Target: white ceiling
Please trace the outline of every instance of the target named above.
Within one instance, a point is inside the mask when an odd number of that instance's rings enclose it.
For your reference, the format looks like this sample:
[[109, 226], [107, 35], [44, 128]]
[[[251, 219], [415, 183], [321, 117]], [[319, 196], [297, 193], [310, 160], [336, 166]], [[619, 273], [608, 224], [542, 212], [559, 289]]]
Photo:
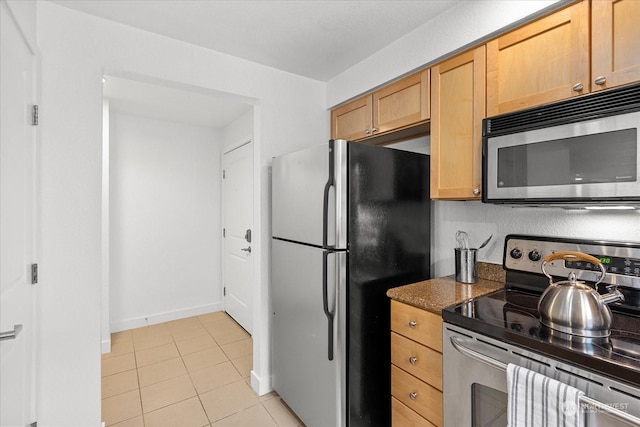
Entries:
[[327, 81], [464, 0], [374, 0], [255, 0], [251, 1], [189, 0], [51, 0], [57, 4], [97, 16], [276, 68], [322, 81]]
[[[327, 81], [464, 0], [354, 0], [151, 0], [49, 0], [56, 4], [154, 33], [204, 47], [320, 81]], [[107, 76], [104, 92], [113, 110], [154, 118], [222, 129], [252, 106], [244, 101], [177, 89], [115, 77]]]

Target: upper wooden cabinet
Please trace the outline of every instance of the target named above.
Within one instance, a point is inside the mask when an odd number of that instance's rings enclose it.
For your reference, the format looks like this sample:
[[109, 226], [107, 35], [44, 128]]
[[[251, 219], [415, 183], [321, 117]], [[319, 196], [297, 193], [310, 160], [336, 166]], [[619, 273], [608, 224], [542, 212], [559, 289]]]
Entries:
[[519, 28], [487, 43], [487, 115], [491, 116], [551, 102], [589, 92], [589, 2], [584, 1], [554, 13], [537, 21]]
[[638, 81], [640, 80], [640, 50], [638, 46], [640, 42], [640, 1], [634, 0], [599, 0], [591, 2], [592, 12], [592, 69], [591, 90], [595, 91]]
[[481, 198], [482, 120], [485, 116], [485, 47], [481, 46], [475, 49], [459, 55], [432, 67], [431, 80], [431, 196], [434, 199], [468, 200]]
[[429, 119], [429, 71], [428, 69], [404, 78], [373, 93], [360, 98], [333, 110], [331, 116], [332, 138], [356, 141], [390, 132], [420, 123]]
[[640, 2], [636, 0], [585, 0], [510, 32], [487, 43], [487, 115], [492, 116], [535, 106], [633, 82], [640, 80], [640, 57], [637, 46], [640, 39]]

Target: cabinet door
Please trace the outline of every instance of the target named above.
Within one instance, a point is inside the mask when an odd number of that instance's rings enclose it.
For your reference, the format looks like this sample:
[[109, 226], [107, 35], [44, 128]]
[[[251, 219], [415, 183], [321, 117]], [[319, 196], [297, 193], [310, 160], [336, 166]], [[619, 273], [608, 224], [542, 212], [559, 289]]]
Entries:
[[487, 115], [492, 116], [564, 99], [589, 92], [590, 73], [589, 44], [589, 1], [583, 1], [525, 26], [521, 27], [487, 43]]
[[634, 0], [599, 0], [592, 2], [592, 73], [591, 90], [594, 91], [622, 85], [640, 80], [640, 50], [638, 46], [640, 39], [640, 1]]
[[367, 95], [342, 106], [332, 111], [331, 116], [331, 136], [333, 139], [358, 140], [366, 137], [371, 136], [372, 124], [372, 95]]
[[429, 118], [429, 69], [416, 73], [379, 90], [373, 94], [373, 131], [378, 134], [398, 129], [424, 121]]
[[431, 71], [431, 198], [436, 199], [467, 200], [480, 198], [481, 178], [481, 154], [482, 120], [485, 116], [485, 47], [481, 46], [434, 66]]

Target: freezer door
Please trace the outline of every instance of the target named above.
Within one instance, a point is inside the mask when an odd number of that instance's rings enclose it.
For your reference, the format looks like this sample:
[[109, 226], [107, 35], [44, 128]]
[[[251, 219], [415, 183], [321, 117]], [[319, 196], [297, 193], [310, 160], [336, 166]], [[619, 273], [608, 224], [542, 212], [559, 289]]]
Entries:
[[273, 159], [272, 174], [272, 235], [278, 238], [323, 247], [346, 248], [347, 200], [346, 170], [347, 166], [347, 141], [337, 140], [329, 143], [299, 151]]
[[[344, 272], [346, 268], [346, 253], [330, 253], [321, 249], [273, 239], [272, 244], [272, 298], [273, 320], [272, 349], [273, 387], [308, 427], [345, 426], [345, 331], [345, 299]], [[329, 333], [329, 322], [323, 302], [326, 298], [328, 311], [333, 315], [333, 330]], [[327, 283], [323, 287], [323, 259], [327, 260]], [[333, 360], [329, 360], [331, 346]], [[327, 298], [323, 295], [326, 288]]]

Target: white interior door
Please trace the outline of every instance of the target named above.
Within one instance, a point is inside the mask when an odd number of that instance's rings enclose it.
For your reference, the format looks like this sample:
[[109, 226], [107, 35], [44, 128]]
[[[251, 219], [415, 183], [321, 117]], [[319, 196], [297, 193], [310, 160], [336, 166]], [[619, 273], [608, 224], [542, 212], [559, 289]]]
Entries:
[[34, 177], [35, 133], [31, 124], [31, 111], [33, 100], [33, 69], [34, 59], [5, 3], [0, 1], [0, 210], [0, 331], [2, 335], [0, 341], [0, 426], [25, 426], [34, 421], [35, 408], [33, 383], [35, 379], [34, 328], [34, 290], [31, 284], [31, 264], [34, 258], [34, 216], [35, 181]]
[[252, 248], [253, 186], [253, 144], [249, 142], [240, 147], [224, 154], [223, 204], [225, 237], [224, 238], [224, 299], [226, 312], [231, 316], [248, 332], [252, 334], [252, 297], [251, 288], [253, 265], [251, 252]]

